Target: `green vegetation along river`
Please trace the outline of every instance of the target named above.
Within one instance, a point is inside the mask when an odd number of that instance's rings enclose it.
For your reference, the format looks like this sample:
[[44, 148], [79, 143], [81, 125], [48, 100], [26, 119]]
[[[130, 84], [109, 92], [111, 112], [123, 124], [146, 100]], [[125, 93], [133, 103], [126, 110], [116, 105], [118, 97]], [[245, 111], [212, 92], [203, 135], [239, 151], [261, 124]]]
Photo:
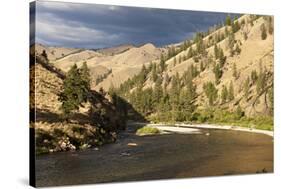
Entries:
[[187, 178], [191, 177], [212, 176], [243, 174], [250, 174], [260, 172], [273, 172], [273, 138], [267, 135], [240, 131], [212, 129], [200, 129], [200, 133], [186, 134], [173, 133], [160, 135], [144, 136], [135, 136], [136, 127], [129, 127], [126, 131], [120, 134], [116, 143], [105, 145], [98, 149], [89, 149], [81, 151], [69, 152], [63, 152], [44, 155], [40, 155], [36, 157], [36, 174], [37, 186], [69, 185], [78, 184], [87, 184], [113, 182], [136, 181], [158, 179]]

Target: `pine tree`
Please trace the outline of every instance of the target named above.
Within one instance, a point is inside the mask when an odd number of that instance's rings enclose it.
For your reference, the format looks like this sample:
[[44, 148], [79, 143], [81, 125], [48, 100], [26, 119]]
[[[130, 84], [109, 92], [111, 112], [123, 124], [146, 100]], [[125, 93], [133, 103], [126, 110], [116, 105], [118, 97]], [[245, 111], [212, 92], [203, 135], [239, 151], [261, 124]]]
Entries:
[[258, 76], [257, 71], [256, 70], [252, 70], [251, 75], [251, 79], [253, 83], [256, 83]]
[[204, 84], [203, 87], [206, 97], [207, 96], [210, 107], [211, 105], [212, 107], [217, 99], [218, 95], [217, 93], [218, 91], [215, 86], [212, 82], [208, 82]]
[[152, 67], [152, 78], [153, 82], [156, 82], [158, 76], [157, 75], [156, 64], [153, 64]]
[[233, 33], [234, 32], [235, 33], [240, 29], [240, 25], [238, 21], [236, 20], [238, 19], [234, 19], [237, 21], [233, 21], [231, 25]]
[[234, 63], [233, 66], [233, 70], [232, 74], [235, 79], [238, 79], [239, 75], [238, 74], [236, 63]]
[[226, 56], [224, 56], [223, 49], [220, 48], [219, 51], [219, 63], [221, 68], [223, 68], [224, 65], [226, 60]]
[[232, 21], [230, 15], [227, 15], [226, 19], [225, 20], [225, 25], [227, 26], [231, 26]]
[[153, 67], [153, 66], [152, 62], [150, 62], [147, 70], [149, 71], [147, 72], [151, 72]]
[[260, 28], [261, 32], [261, 39], [264, 40], [267, 38], [267, 33], [266, 28], [264, 24], [265, 23], [263, 23]]
[[63, 90], [59, 95], [59, 99], [62, 103], [61, 108], [63, 112], [63, 114], [65, 118], [69, 118], [70, 114], [75, 110], [78, 110], [81, 103], [86, 102], [87, 100], [89, 90], [88, 85], [85, 81], [81, 76], [80, 70], [78, 69], [76, 64], [74, 64], [69, 71], [66, 76], [66, 77], [63, 82]]
[[226, 86], [224, 84], [222, 90], [221, 95], [221, 99], [222, 103], [225, 103], [228, 99], [228, 91]]
[[232, 80], [229, 86], [228, 95], [228, 100], [230, 101], [234, 100], [234, 88]]
[[180, 87], [180, 80], [178, 72], [177, 72], [175, 76], [173, 76], [172, 81], [172, 83], [170, 91], [170, 100], [172, 112], [173, 117], [172, 115], [172, 117], [175, 122], [177, 119], [178, 114], [177, 114], [179, 110], [179, 103]]
[[161, 85], [162, 84], [162, 80], [159, 78], [158, 78], [155, 84], [153, 92], [153, 104], [155, 108], [159, 103], [160, 102], [162, 97], [163, 97], [163, 89]]
[[90, 71], [89, 69], [86, 62], [83, 62], [83, 64], [80, 70], [82, 80], [83, 80], [85, 84], [84, 84], [88, 91], [89, 89], [90, 91], [91, 81]]
[[168, 74], [166, 73], [164, 77], [164, 82], [165, 80], [164, 85], [164, 89], [165, 91], [170, 82], [170, 78]]
[[163, 56], [163, 55], [161, 55], [160, 64], [160, 68], [162, 73], [166, 68], [165, 62]]
[[263, 92], [266, 86], [266, 72], [261, 70], [258, 76], [256, 84], [256, 90], [258, 94], [262, 92], [262, 90]]
[[217, 45], [218, 44], [215, 44], [214, 49], [214, 53], [215, 59], [218, 59], [219, 57], [219, 53], [220, 53], [218, 48]]
[[147, 75], [147, 70], [145, 66], [146, 65], [143, 65], [141, 71], [137, 76], [136, 79], [139, 87], [143, 86], [144, 82], [145, 82]]
[[219, 64], [216, 64], [213, 69], [213, 71], [215, 75], [216, 84], [219, 84], [219, 81], [222, 76], [223, 72], [222, 71]]
[[240, 54], [241, 52], [241, 50], [238, 44], [236, 44], [236, 47], [234, 51], [236, 54]]
[[196, 96], [196, 89], [194, 84], [193, 86], [192, 80], [189, 80], [189, 81], [186, 87], [188, 88], [186, 89], [187, 90], [183, 89], [180, 92], [179, 105], [180, 103], [180, 109], [183, 115], [182, 116], [182, 120], [180, 121], [189, 120], [190, 120], [191, 116], [195, 109], [194, 99]]
[[244, 94], [246, 99], [248, 99], [250, 87], [250, 80], [249, 75], [245, 81], [244, 86]]
[[241, 119], [245, 114], [242, 110], [242, 109], [239, 104], [235, 112], [235, 113], [237, 117], [237, 119]]
[[203, 61], [201, 61], [200, 64], [200, 70], [202, 73], [205, 69], [205, 67]]

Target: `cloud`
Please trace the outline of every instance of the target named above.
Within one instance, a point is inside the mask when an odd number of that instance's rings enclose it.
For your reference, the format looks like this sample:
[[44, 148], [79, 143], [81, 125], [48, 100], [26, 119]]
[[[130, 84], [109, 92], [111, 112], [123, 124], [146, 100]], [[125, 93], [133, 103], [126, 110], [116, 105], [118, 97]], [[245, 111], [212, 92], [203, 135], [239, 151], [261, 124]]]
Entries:
[[151, 42], [157, 45], [164, 45], [172, 43], [176, 43], [192, 36], [195, 32], [205, 30], [211, 26], [223, 20], [226, 14], [222, 13], [198, 12], [192, 11], [174, 10], [147, 8], [125, 7], [117, 6], [90, 4], [83, 4], [56, 2], [38, 1], [36, 5], [36, 41], [50, 45], [73, 47], [98, 48], [112, 46], [124, 43], [142, 44], [147, 42]]
[[69, 44], [66, 46], [81, 46], [78, 44], [82, 44], [82, 46], [87, 47], [99, 46], [103, 46], [105, 38], [108, 41], [110, 41], [118, 39], [118, 35], [114, 34], [109, 34], [104, 31], [100, 31], [93, 28], [86, 27], [75, 22], [70, 23], [65, 23], [63, 19], [60, 19], [49, 15], [47, 18], [42, 17], [37, 19], [36, 26], [36, 30], [37, 34], [36, 39], [37, 42], [46, 44], [51, 45], [63, 46], [63, 44]]

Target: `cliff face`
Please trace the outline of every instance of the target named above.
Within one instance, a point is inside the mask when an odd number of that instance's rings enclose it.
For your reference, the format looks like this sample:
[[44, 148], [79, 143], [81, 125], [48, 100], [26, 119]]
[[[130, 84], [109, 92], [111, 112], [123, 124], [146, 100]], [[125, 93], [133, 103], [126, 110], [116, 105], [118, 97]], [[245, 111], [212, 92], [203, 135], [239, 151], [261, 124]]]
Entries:
[[108, 142], [113, 142], [116, 138], [116, 132], [120, 129], [124, 128], [125, 124], [120, 118], [119, 114], [113, 105], [102, 95], [94, 91], [90, 91], [88, 102], [84, 103], [80, 109], [72, 114], [68, 121], [62, 119], [61, 103], [58, 99], [58, 95], [62, 90], [64, 76], [62, 72], [51, 65], [41, 57], [37, 57], [35, 64], [31, 66], [31, 83], [33, 83], [34, 89], [32, 89], [34, 100], [31, 100], [31, 111], [35, 112], [35, 121], [32, 125], [35, 130], [36, 152], [41, 153], [88, 148], [92, 146], [98, 146]]

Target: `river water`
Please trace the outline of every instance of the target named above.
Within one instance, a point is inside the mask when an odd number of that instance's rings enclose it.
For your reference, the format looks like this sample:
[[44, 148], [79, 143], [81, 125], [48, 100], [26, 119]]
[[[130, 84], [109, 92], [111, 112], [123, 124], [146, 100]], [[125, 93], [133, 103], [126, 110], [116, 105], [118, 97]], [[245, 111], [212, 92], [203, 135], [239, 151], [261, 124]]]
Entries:
[[[173, 133], [169, 134], [152, 136], [136, 136], [133, 130], [128, 130], [121, 134], [116, 143], [105, 145], [97, 150], [91, 149], [73, 152], [63, 152], [45, 155], [36, 156], [36, 186], [42, 186], [69, 185], [114, 182], [135, 181], [161, 179], [184, 178], [210, 176], [230, 175], [241, 174], [252, 174], [258, 172], [273, 172], [273, 138], [263, 134], [258, 134], [238, 131], [209, 129], [201, 129], [202, 134], [177, 134]], [[128, 146], [128, 143], [136, 143], [138, 146]]]

